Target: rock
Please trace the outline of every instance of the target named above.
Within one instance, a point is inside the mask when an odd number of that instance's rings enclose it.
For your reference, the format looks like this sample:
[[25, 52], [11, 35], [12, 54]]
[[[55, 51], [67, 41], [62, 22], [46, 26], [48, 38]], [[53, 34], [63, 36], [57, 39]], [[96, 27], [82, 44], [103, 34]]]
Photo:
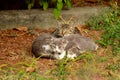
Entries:
[[[27, 26], [29, 28], [41, 28], [45, 29], [54, 28], [57, 26], [58, 26], [57, 20], [54, 18], [53, 13], [53, 9], [49, 9], [45, 11], [37, 9], [32, 9], [30, 10], [12, 10], [0, 11], [0, 29], [8, 29], [15, 28], [19, 26]], [[82, 7], [72, 8], [69, 10], [63, 10], [61, 11], [61, 15], [63, 15], [63, 17], [68, 18], [72, 16], [76, 17], [75, 18], [75, 23], [84, 24], [85, 24], [85, 20], [86, 21], [90, 18], [97, 15], [101, 14], [101, 12], [103, 13], [107, 8], [108, 10], [108, 7], [102, 6], [96, 6], [94, 7]]]

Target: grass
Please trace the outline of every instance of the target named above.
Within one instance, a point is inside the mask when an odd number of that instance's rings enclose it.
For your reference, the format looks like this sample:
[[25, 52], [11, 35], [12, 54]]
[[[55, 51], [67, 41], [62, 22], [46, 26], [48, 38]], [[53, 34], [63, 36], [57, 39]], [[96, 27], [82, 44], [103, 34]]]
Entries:
[[107, 57], [106, 55], [103, 59], [103, 62], [105, 58], [105, 62], [107, 60], [106, 70], [108, 70], [108, 75], [111, 75], [109, 76], [110, 78], [108, 79], [113, 80], [113, 74], [114, 76], [114, 80], [119, 80], [120, 78], [119, 74], [120, 68], [120, 62], [119, 64], [120, 58], [120, 10], [118, 6], [117, 7], [117, 3], [115, 4], [113, 4], [109, 11], [105, 13], [100, 16], [95, 17], [89, 20], [87, 23], [88, 26], [91, 26], [91, 29], [98, 30], [102, 32], [101, 39], [101, 40], [96, 41], [103, 47], [107, 50], [108, 48], [108, 51], [106, 51]]
[[[20, 62], [16, 64], [11, 66], [6, 64], [1, 65], [0, 68], [0, 80], [42, 80], [40, 79], [45, 80], [47, 80], [47, 78], [44, 78], [46, 77], [40, 75], [38, 71], [37, 66], [35, 66], [35, 64], [37, 60], [38, 59], [32, 58], [29, 59], [30, 63], [29, 64], [27, 59], [29, 58], [25, 59], [27, 58], [23, 59], [25, 60], [24, 62]], [[26, 56], [24, 54], [23, 58]]]
[[[72, 79], [81, 80], [91, 80], [95, 77], [97, 76], [101, 76], [101, 77], [109, 80], [114, 78], [114, 80], [119, 80], [120, 78], [119, 74], [120, 62], [119, 56], [117, 56], [113, 58], [113, 56], [101, 57], [92, 53], [83, 53], [79, 58], [79, 59], [72, 60], [66, 59], [61, 60], [56, 62], [56, 68], [49, 70], [48, 69], [46, 73], [40, 74], [39, 71], [40, 71], [38, 67], [35, 63], [36, 63], [37, 59], [33, 58], [31, 58], [28, 60], [32, 62], [30, 63], [26, 62], [28, 61], [22, 62], [21, 62], [13, 66], [10, 66], [6, 64], [3, 64], [0, 68], [0, 80], [68, 80]], [[102, 80], [104, 80], [103, 78]]]
[[101, 37], [101, 39], [97, 41], [100, 44], [101, 48], [95, 53], [88, 52], [81, 55], [75, 59], [73, 60], [65, 59], [56, 61], [55, 64], [56, 64], [56, 68], [48, 70], [43, 74], [40, 74], [39, 71], [40, 71], [37, 65], [36, 64], [38, 60], [38, 59], [26, 56], [24, 52], [23, 56], [22, 56], [24, 60], [13, 66], [9, 66], [8, 64], [4, 64], [0, 66], [0, 80], [89, 80], [98, 79], [98, 78], [102, 80], [120, 80], [120, 13], [119, 8], [115, 3], [109, 11], [104, 14], [100, 16], [95, 17], [91, 19], [86, 23], [90, 28], [92, 30], [98, 30], [102, 32]]
[[102, 32], [102, 36], [101, 37], [102, 39], [98, 41], [101, 45], [105, 47], [110, 46], [112, 46], [114, 51], [118, 50], [119, 53], [120, 49], [120, 11], [118, 6], [116, 5], [118, 4], [114, 4], [112, 8], [110, 8], [110, 10], [105, 14], [103, 14], [100, 16], [92, 18], [88, 23], [87, 21], [88, 26], [91, 26], [92, 29], [101, 30]]

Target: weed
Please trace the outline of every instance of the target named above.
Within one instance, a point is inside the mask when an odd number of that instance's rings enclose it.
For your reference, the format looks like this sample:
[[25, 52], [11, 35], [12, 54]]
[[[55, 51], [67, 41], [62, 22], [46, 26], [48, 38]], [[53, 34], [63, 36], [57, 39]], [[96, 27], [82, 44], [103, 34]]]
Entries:
[[[36, 65], [36, 61], [39, 59], [32, 58], [28, 58], [24, 53], [23, 57], [24, 60], [26, 60], [22, 62], [22, 61], [18, 63], [11, 66], [10, 66], [6, 64], [1, 65], [0, 68], [0, 80], [51, 80], [49, 77], [49, 79], [44, 77], [44, 76], [39, 74], [39, 71], [37, 66]], [[24, 57], [27, 57], [27, 59], [25, 58]]]
[[120, 57], [118, 56], [114, 57], [112, 57], [112, 61], [109, 65], [108, 63], [106, 68], [109, 70], [115, 71], [119, 71], [120, 69]]
[[119, 14], [120, 16], [120, 10], [118, 6], [117, 7], [117, 3], [111, 8], [110, 9], [110, 10], [100, 16], [96, 17], [95, 17], [87, 22], [88, 27], [89, 26], [91, 26], [92, 29], [103, 30], [101, 38], [102, 36], [102, 39], [97, 42], [99, 43], [103, 46], [105, 47], [109, 46], [113, 46], [113, 53], [115, 51], [119, 52], [117, 51], [120, 51], [119, 46], [120, 48], [120, 19]]
[[13, 68], [11, 67], [12, 68], [3, 69], [1, 74], [0, 77], [1, 80], [48, 80], [46, 78], [40, 75], [38, 74], [40, 73], [36, 72], [29, 73], [24, 70], [20, 69]]
[[61, 80], [65, 80], [66, 78], [67, 73], [68, 75], [67, 67], [69, 59], [68, 58], [64, 58], [64, 59], [58, 61], [57, 64], [57, 68], [55, 70], [55, 75]]
[[[113, 4], [112, 7], [113, 8], [111, 8], [105, 13], [99, 16], [95, 17], [91, 19], [87, 22], [87, 25], [91, 27], [91, 29], [100, 30], [102, 33], [101, 38], [102, 39], [97, 41], [101, 46], [105, 47], [107, 51], [105, 51], [105, 55], [106, 53], [107, 55], [108, 56], [98, 57], [97, 62], [100, 62], [98, 63], [103, 62], [107, 64], [104, 65], [104, 69], [105, 69], [103, 73], [102, 74], [106, 75], [109, 80], [119, 80], [120, 78], [119, 74], [120, 68], [120, 58], [119, 60], [120, 56], [120, 10], [118, 6], [117, 7], [117, 3], [115, 4]], [[110, 49], [107, 48], [111, 47], [110, 48]]]
[[[100, 75], [100, 68], [97, 67], [96, 63], [95, 59], [96, 60], [95, 56], [94, 58], [92, 57], [91, 59], [93, 59], [92, 61], [87, 61], [84, 63], [80, 70], [75, 73], [79, 76], [81, 76], [79, 77], [83, 80], [92, 80], [94, 76], [99, 75]], [[89, 58], [87, 59], [87, 58], [86, 56], [85, 60], [86, 59], [88, 60], [91, 58], [87, 57]], [[84, 59], [84, 58], [83, 58], [83, 59]]]
[[93, 62], [96, 55], [90, 52], [86, 52], [84, 53], [73, 60], [74, 61], [76, 61], [82, 59], [86, 60], [88, 62]]

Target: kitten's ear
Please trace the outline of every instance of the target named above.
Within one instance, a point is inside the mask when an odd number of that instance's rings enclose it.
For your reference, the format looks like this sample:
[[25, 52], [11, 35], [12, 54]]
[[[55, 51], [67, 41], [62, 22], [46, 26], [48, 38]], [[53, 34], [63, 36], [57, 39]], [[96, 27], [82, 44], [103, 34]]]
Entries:
[[75, 27], [74, 29], [74, 33], [77, 34], [83, 35], [82, 34], [78, 28], [79, 27]]
[[73, 19], [74, 17], [73, 16], [71, 17], [70, 18], [67, 22], [67, 24], [71, 24], [70, 23]]
[[62, 20], [62, 24], [66, 24], [67, 23], [65, 19], [61, 16], [58, 17]]

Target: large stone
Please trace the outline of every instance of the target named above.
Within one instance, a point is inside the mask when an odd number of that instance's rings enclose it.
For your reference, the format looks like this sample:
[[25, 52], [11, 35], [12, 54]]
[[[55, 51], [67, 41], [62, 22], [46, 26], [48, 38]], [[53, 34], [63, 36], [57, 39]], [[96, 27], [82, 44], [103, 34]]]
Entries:
[[[0, 29], [6, 29], [18, 27], [23, 26], [27, 26], [29, 28], [42, 28], [46, 29], [58, 26], [57, 21], [54, 17], [53, 14], [53, 9], [49, 9], [45, 11], [37, 9], [35, 10], [31, 9], [33, 10], [8, 10], [0, 11]], [[93, 7], [82, 7], [72, 8], [69, 10], [63, 10], [61, 11], [61, 15], [62, 15], [67, 18], [72, 17], [70, 16], [74, 16], [76, 20], [76, 23], [83, 24], [90, 18], [97, 15], [101, 14], [101, 12], [104, 12], [107, 8], [108, 10], [108, 7], [102, 6], [97, 6]]]

